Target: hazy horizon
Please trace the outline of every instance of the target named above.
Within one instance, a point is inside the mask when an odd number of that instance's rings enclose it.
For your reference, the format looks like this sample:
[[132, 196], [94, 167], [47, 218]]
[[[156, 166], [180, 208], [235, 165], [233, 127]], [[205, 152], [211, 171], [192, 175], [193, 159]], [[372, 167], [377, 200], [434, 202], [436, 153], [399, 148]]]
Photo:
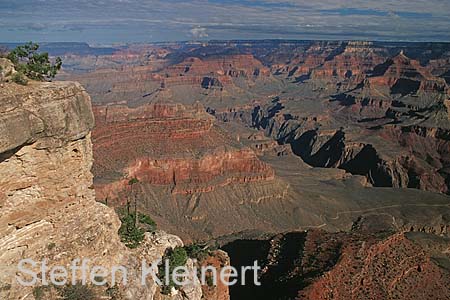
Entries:
[[273, 39], [312, 40], [349, 40], [443, 42], [450, 42], [450, 2], [438, 0], [425, 1], [385, 0], [368, 3], [362, 0], [342, 1], [321, 0], [312, 2], [288, 0], [279, 1], [269, 0], [258, 1], [252, 0], [199, 0], [191, 1], [169, 0], [102, 0], [94, 2], [86, 0], [77, 1], [61, 0], [18, 0], [0, 3], [0, 40], [6, 42], [19, 42], [33, 40], [44, 42], [83, 42], [104, 44], [121, 43], [149, 43], [194, 40], [250, 40]]

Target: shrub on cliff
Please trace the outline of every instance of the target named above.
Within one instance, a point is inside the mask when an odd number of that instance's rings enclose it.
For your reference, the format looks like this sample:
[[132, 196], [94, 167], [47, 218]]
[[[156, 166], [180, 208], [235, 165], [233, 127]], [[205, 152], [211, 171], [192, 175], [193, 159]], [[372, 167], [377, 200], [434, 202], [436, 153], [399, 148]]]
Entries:
[[[118, 232], [122, 242], [129, 248], [133, 249], [138, 247], [141, 243], [143, 241], [145, 232], [153, 232], [156, 230], [157, 226], [151, 217], [141, 213], [138, 213], [138, 217], [137, 219], [134, 213], [129, 213], [126, 211], [119, 211], [118, 213], [122, 224]], [[139, 221], [136, 223], [136, 219]]]
[[[178, 287], [173, 280], [172, 276], [169, 275], [169, 278], [166, 278], [166, 274], [173, 274], [175, 268], [185, 265], [188, 259], [188, 255], [184, 247], [176, 247], [176, 248], [168, 250], [164, 256], [162, 260], [162, 264], [160, 266], [158, 271], [158, 275], [163, 285], [161, 288], [162, 290], [161, 292], [166, 295], [170, 294], [172, 288], [178, 288]], [[166, 270], [166, 259], [169, 263], [169, 270]]]
[[157, 227], [156, 223], [150, 216], [140, 213], [138, 213], [138, 218], [139, 222], [138, 225], [139, 225], [147, 232], [153, 232], [155, 231]]
[[16, 83], [22, 85], [27, 85], [28, 81], [28, 80], [24, 74], [20, 72], [16, 72], [11, 76], [11, 80]]
[[125, 214], [121, 213], [123, 214], [119, 214], [122, 223], [118, 233], [120, 237], [122, 242], [129, 248], [133, 249], [138, 247], [144, 238], [145, 231], [137, 226], [136, 227], [135, 220], [135, 215], [126, 213]]
[[57, 72], [61, 69], [62, 61], [58, 56], [55, 60], [55, 63], [50, 63], [49, 54], [45, 52], [42, 53], [38, 52], [39, 45], [35, 43], [30, 42], [28, 43], [17, 47], [8, 54], [7, 57], [14, 65], [19, 77], [24, 75], [31, 79], [41, 81], [50, 80], [56, 76]]
[[189, 257], [195, 259], [200, 262], [201, 262], [207, 258], [209, 254], [209, 248], [207, 245], [203, 244], [193, 243], [184, 247]]

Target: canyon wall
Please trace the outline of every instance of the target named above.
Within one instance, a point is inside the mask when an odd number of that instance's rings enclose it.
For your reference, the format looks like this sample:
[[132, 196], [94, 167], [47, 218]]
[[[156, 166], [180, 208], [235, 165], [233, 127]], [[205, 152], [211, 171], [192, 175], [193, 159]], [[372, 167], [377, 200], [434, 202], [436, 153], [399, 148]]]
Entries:
[[[126, 248], [118, 236], [120, 221], [114, 210], [96, 201], [91, 170], [93, 160], [90, 133], [95, 123], [89, 96], [79, 84], [70, 82], [39, 83], [31, 82], [26, 86], [2, 82], [0, 92], [0, 261], [2, 268], [0, 278], [0, 299], [35, 299], [37, 288], [44, 283], [39, 280], [34, 288], [21, 286], [16, 280], [16, 274], [27, 281], [31, 279], [16, 270], [20, 259], [31, 259], [39, 263], [45, 258], [49, 268], [58, 265], [68, 267], [74, 259], [90, 259], [89, 266], [103, 266], [110, 270], [112, 266], [124, 266], [128, 271], [128, 284], [117, 286], [120, 299], [202, 299], [202, 288], [199, 283], [195, 283], [170, 296], [163, 296], [152, 278], [148, 277], [144, 286], [140, 282], [141, 260], [152, 262], [162, 257], [167, 249], [184, 245], [180, 238], [160, 231], [146, 234], [141, 246], [133, 250]], [[106, 287], [95, 288], [96, 296], [111, 299]], [[47, 299], [56, 299], [57, 295], [46, 295]]]
[[[192, 206], [189, 210], [195, 223], [199, 223], [201, 227], [208, 226], [210, 219], [204, 220], [204, 212], [196, 212], [197, 208], [212, 205], [198, 199], [202, 197], [215, 201], [217, 206], [234, 205], [247, 200], [244, 196], [246, 189], [250, 189], [255, 199], [269, 198], [281, 193], [282, 186], [276, 181], [274, 171], [270, 166], [259, 159], [254, 150], [239, 143], [234, 135], [220, 127], [212, 116], [207, 113], [201, 105], [188, 106], [168, 102], [147, 104], [134, 108], [119, 105], [99, 106], [93, 107], [97, 122], [93, 133], [95, 165], [93, 169], [98, 200], [113, 203], [118, 206], [124, 205], [130, 191], [129, 178], [136, 178], [139, 182], [137, 189], [140, 207], [148, 212], [167, 228], [180, 233], [180, 222], [184, 223], [189, 220], [184, 216], [180, 215], [181, 211], [174, 212], [172, 205], [181, 207]], [[191, 239], [208, 234], [202, 230], [197, 229], [182, 238]], [[229, 232], [227, 228], [214, 223], [213, 227], [225, 233]], [[227, 214], [222, 214], [221, 223], [227, 223]]]

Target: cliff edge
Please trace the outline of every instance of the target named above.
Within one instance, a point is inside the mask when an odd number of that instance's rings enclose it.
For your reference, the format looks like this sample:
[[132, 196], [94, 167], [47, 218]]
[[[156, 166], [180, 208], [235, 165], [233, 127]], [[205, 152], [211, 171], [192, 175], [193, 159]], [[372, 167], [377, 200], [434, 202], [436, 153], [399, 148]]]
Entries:
[[[103, 266], [108, 269], [114, 266], [124, 266], [128, 271], [128, 284], [117, 287], [116, 299], [200, 299], [202, 295], [201, 287], [198, 283], [188, 287], [181, 293], [164, 297], [150, 276], [145, 285], [140, 285], [141, 263], [142, 259], [152, 262], [162, 257], [167, 249], [183, 245], [181, 239], [163, 232], [147, 233], [141, 247], [133, 250], [126, 248], [121, 242], [117, 233], [120, 226], [120, 221], [114, 210], [96, 201], [91, 170], [93, 159], [90, 135], [94, 122], [90, 98], [80, 84], [71, 82], [30, 82], [27, 87], [7, 82], [3, 73], [0, 82], [0, 265], [2, 269], [0, 276], [0, 299], [38, 299], [35, 287], [43, 284], [39, 280], [34, 287], [24, 287], [17, 282], [16, 275], [27, 281], [23, 273], [18, 272], [18, 263], [23, 259], [30, 259], [39, 263], [46, 259], [49, 270], [53, 266], [69, 266], [74, 259], [90, 259], [89, 265]], [[104, 288], [96, 291], [98, 297], [110, 299]], [[46, 295], [46, 299], [53, 299], [59, 296]], [[8, 62], [1, 60], [2, 66]]]

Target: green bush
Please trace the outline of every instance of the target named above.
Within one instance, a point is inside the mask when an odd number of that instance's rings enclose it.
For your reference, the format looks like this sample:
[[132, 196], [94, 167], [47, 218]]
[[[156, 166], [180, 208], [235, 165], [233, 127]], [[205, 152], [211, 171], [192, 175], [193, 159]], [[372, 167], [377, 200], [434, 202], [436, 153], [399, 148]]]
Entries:
[[128, 182], [128, 185], [131, 185], [129, 186], [139, 183], [139, 180], [138, 179], [134, 177], [135, 178], [131, 178]]
[[195, 259], [199, 262], [201, 262], [208, 257], [209, 253], [208, 246], [204, 244], [199, 244], [195, 243], [184, 247], [189, 257]]
[[145, 232], [154, 232], [157, 227], [156, 222], [149, 216], [138, 212], [138, 218], [136, 219], [134, 213], [128, 213], [128, 210], [118, 210], [118, 214], [122, 223], [118, 233], [120, 237], [122, 242], [128, 247], [132, 249], [137, 248], [141, 243], [143, 241]]
[[26, 44], [17, 47], [8, 54], [7, 58], [12, 61], [17, 71], [31, 79], [42, 81], [51, 79], [55, 77], [57, 73], [61, 68], [62, 64], [61, 58], [57, 57], [54, 64], [50, 62], [48, 53], [45, 52], [43, 53], [38, 52], [39, 45], [35, 43], [30, 42]]
[[149, 216], [141, 213], [138, 213], [138, 217], [139, 225], [143, 225], [144, 228], [143, 229], [148, 232], [153, 232], [156, 230], [157, 226], [156, 222]]
[[[163, 258], [162, 263], [159, 268], [158, 276], [163, 284], [162, 289], [162, 294], [169, 294], [172, 288], [172, 287], [179, 288], [173, 281], [171, 276], [166, 280], [165, 276], [167, 271], [166, 270], [166, 265], [165, 263], [167, 259], [169, 262], [169, 269], [168, 274], [173, 274], [174, 269], [180, 266], [184, 266], [186, 264], [188, 257], [186, 250], [182, 247], [176, 247], [176, 248], [168, 250]], [[169, 284], [164, 284], [168, 281]]]
[[22, 85], [27, 85], [28, 81], [24, 74], [20, 72], [17, 72], [12, 75], [11, 80], [16, 83]]
[[136, 227], [134, 214], [122, 213], [124, 214], [119, 214], [122, 223], [118, 233], [120, 237], [122, 242], [129, 248], [133, 249], [138, 247], [144, 239], [144, 235], [145, 231], [137, 226]]

